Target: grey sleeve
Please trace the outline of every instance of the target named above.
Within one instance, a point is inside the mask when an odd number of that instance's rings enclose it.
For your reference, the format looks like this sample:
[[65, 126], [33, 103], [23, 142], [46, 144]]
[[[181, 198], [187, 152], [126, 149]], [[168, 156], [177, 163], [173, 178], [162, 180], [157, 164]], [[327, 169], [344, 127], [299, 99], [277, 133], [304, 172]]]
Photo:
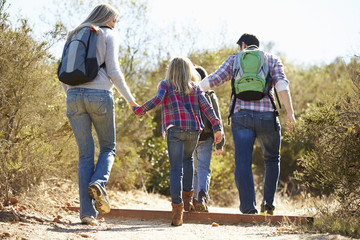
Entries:
[[122, 72], [121, 72], [119, 63], [118, 54], [119, 49], [117, 41], [114, 35], [110, 33], [106, 43], [106, 52], [105, 56], [106, 70], [107, 74], [115, 86], [116, 88], [125, 99], [128, 102], [134, 101], [134, 97], [131, 93], [129, 88], [125, 81], [125, 78]]
[[222, 120], [219, 108], [218, 100], [216, 95], [214, 91], [210, 96], [210, 97], [214, 111], [216, 115], [220, 121], [221, 132], [222, 136], [222, 141], [214, 146], [216, 146], [216, 149], [222, 149], [225, 143], [225, 137], [224, 130], [222, 122]]

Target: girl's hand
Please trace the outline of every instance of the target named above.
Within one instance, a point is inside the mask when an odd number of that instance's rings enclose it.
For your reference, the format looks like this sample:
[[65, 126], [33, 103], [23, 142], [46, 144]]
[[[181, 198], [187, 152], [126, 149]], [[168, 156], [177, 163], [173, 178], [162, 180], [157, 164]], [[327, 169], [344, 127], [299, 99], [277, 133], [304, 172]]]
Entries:
[[222, 138], [222, 136], [221, 131], [218, 131], [214, 133], [214, 141], [216, 144], [221, 142]]
[[135, 106], [131, 108], [133, 109], [132, 110], [134, 114], [138, 117], [140, 117], [146, 114], [146, 112], [142, 111], [140, 107], [136, 106]]

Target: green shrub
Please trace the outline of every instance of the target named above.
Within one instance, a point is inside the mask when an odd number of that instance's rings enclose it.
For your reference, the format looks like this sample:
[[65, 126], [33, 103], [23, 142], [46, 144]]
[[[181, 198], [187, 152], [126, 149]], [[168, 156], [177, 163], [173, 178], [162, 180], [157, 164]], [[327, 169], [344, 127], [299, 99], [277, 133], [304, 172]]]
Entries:
[[51, 58], [47, 50], [51, 45], [46, 42], [38, 41], [31, 37], [32, 30], [28, 25], [26, 20], [21, 20], [21, 26], [12, 30], [7, 20], [7, 15], [4, 11], [6, 1], [1, 1], [0, 6], [0, 124], [0, 182], [7, 191], [1, 191], [6, 203], [9, 195], [28, 190], [31, 186], [35, 186], [48, 177], [56, 177], [67, 172], [67, 168], [62, 168], [64, 159], [73, 156], [64, 150], [69, 150], [74, 143], [69, 137], [71, 130], [69, 124], [65, 121], [64, 110], [65, 106], [62, 97], [60, 86], [55, 78], [55, 67], [48, 62]]
[[146, 182], [146, 189], [151, 192], [156, 192], [165, 195], [170, 196], [170, 165], [168, 156], [167, 145], [166, 141], [163, 140], [162, 137], [150, 137], [144, 141], [141, 149], [139, 153], [141, 157], [145, 159], [151, 164], [151, 168], [148, 173], [148, 178]]
[[233, 204], [238, 198], [238, 193], [234, 178], [234, 171], [235, 167], [234, 160], [234, 155], [233, 151], [224, 151], [222, 155], [216, 156], [213, 154], [210, 167], [211, 169], [211, 178], [210, 185], [209, 194], [211, 198], [217, 205], [222, 206], [229, 206]]
[[[291, 140], [301, 142], [305, 149], [305, 154], [297, 161], [301, 169], [296, 171], [295, 176], [303, 183], [314, 193], [327, 195], [331, 194], [335, 194], [343, 209], [349, 212], [360, 210], [360, 176], [359, 170], [360, 166], [360, 93], [359, 88], [360, 72], [359, 64], [355, 61], [348, 65], [348, 70], [352, 72], [351, 76], [353, 80], [353, 93], [344, 94], [343, 97], [330, 100], [326, 103], [310, 105], [298, 121], [293, 132], [289, 134]], [[354, 68], [358, 70], [353, 71]]]
[[324, 212], [315, 217], [313, 227], [316, 230], [322, 232], [326, 232], [344, 235], [352, 238], [359, 239], [360, 237], [360, 223], [359, 221], [360, 217], [359, 212], [353, 212], [351, 213], [340, 210], [334, 211], [336, 212], [331, 212], [331, 210], [326, 210]]

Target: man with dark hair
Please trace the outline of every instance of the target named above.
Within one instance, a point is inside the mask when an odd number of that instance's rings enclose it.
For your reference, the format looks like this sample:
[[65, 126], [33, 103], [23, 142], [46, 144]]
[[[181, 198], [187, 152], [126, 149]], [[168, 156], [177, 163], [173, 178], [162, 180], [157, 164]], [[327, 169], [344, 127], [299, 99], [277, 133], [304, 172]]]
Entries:
[[260, 47], [260, 45], [259, 41], [256, 36], [251, 34], [246, 33], [244, 34], [240, 37], [240, 38], [237, 43], [240, 47], [242, 42], [243, 42], [248, 46], [254, 45], [258, 47]]
[[[273, 92], [274, 87], [278, 92], [287, 112], [287, 118], [290, 123], [295, 122], [294, 114], [289, 87], [289, 82], [286, 77], [283, 66], [279, 58], [271, 54], [260, 51], [265, 57], [264, 60], [268, 65], [267, 76], [271, 77], [271, 91], [259, 100], [242, 100], [238, 98], [232, 99], [230, 104], [231, 122], [231, 126], [235, 149], [235, 181], [238, 189], [240, 201], [240, 211], [245, 214], [257, 214], [254, 184], [252, 169], [252, 156], [255, 139], [257, 139], [261, 147], [265, 164], [264, 187], [263, 197], [261, 205], [261, 213], [272, 215], [275, 208], [274, 200], [280, 171], [280, 151], [281, 133], [280, 124], [274, 108], [275, 106]], [[200, 82], [200, 87], [205, 91], [214, 87], [219, 86], [237, 76], [235, 69], [238, 67], [236, 63], [241, 61], [239, 56], [245, 51], [257, 49], [260, 44], [256, 36], [249, 34], [243, 34], [237, 42], [239, 53], [229, 56], [218, 69]]]

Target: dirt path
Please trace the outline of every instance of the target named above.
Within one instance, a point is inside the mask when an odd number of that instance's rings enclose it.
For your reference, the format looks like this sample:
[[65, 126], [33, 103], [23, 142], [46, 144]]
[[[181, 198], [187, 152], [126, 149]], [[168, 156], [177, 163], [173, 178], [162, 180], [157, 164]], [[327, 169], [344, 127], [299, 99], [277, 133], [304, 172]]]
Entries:
[[69, 239], [134, 239], [138, 240], [143, 239], [195, 239], [247, 239], [282, 239], [286, 240], [305, 239], [313, 240], [318, 239], [348, 239], [337, 235], [300, 233], [296, 233], [291, 226], [272, 226], [247, 224], [235, 225], [220, 225], [215, 227], [211, 225], [197, 224], [188, 224], [184, 223], [181, 227], [172, 227], [168, 222], [160, 221], [150, 221], [128, 220], [115, 219], [107, 220], [99, 226], [94, 227], [82, 225], [76, 220], [74, 215], [74, 223], [67, 224], [50, 222], [40, 223], [36, 223], [32, 222], [28, 223], [21, 222], [17, 223], [8, 223], [0, 222], [0, 239], [58, 239], [62, 240]]
[[[214, 226], [211, 224], [194, 224], [184, 222], [183, 226], [177, 227], [172, 227], [169, 221], [160, 220], [146, 221], [116, 218], [112, 219], [107, 219], [98, 226], [88, 226], [80, 224], [77, 212], [69, 211], [65, 206], [78, 206], [78, 201], [75, 196], [77, 195], [74, 186], [65, 187], [63, 186], [58, 188], [44, 189], [40, 189], [38, 193], [34, 193], [33, 196], [26, 196], [18, 199], [19, 203], [6, 207], [0, 211], [0, 239], [19, 239], [24, 240], [31, 239], [57, 239], [61, 240], [70, 239], [164, 239], [190, 239], [194, 240], [199, 239], [280, 239], [288, 240], [303, 239], [315, 240], [316, 239], [349, 239], [338, 235], [308, 233], [304, 233], [301, 229], [286, 225], [252, 224], [222, 225]], [[143, 209], [150, 210], [166, 210], [170, 211], [170, 204], [169, 199], [159, 195], [153, 194], [146, 194], [139, 191], [125, 192], [113, 192], [109, 191], [109, 196], [111, 200], [113, 208]], [[235, 211], [237, 213], [239, 209], [209, 207], [211, 212], [220, 212], [227, 213]]]

